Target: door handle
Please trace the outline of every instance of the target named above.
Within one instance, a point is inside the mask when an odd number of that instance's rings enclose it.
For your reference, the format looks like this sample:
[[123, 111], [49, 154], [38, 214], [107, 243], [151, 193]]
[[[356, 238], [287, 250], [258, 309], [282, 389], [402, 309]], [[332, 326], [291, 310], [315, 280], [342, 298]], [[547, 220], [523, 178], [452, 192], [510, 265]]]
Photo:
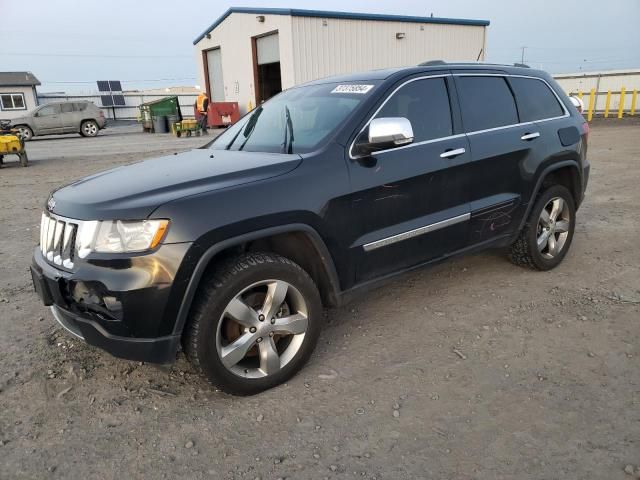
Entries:
[[463, 154], [466, 152], [465, 148], [456, 148], [458, 149], [454, 149], [448, 150], [440, 154], [441, 159], [442, 158], [450, 158], [458, 156]]
[[521, 138], [521, 140], [525, 141], [529, 141], [534, 139], [540, 137], [540, 133], [538, 132], [534, 132], [532, 133], [528, 133], [524, 134]]

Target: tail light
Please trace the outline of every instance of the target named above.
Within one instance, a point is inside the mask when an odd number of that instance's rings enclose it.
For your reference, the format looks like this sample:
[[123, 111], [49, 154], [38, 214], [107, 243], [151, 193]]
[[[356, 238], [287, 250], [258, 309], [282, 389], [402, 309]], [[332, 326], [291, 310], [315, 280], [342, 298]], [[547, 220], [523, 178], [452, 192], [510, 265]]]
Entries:
[[99, 116], [103, 118], [104, 118], [104, 113], [101, 109], [99, 112]]
[[582, 125], [582, 132], [585, 138], [585, 143], [586, 141], [587, 143], [590, 130], [590, 128], [588, 122], [584, 122]]

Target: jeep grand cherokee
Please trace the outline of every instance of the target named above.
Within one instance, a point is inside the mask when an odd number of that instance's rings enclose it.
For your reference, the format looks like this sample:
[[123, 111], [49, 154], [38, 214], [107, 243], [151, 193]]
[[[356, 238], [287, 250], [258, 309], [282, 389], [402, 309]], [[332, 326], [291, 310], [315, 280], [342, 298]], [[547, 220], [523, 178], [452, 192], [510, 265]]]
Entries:
[[74, 335], [121, 358], [164, 363], [173, 361], [180, 347], [208, 381], [233, 394], [253, 394], [286, 381], [307, 362], [319, 337], [323, 306], [339, 305], [355, 293], [395, 274], [480, 248], [509, 246], [512, 262], [547, 271], [563, 261], [573, 238], [577, 210], [583, 198], [590, 168], [586, 159], [588, 127], [567, 96], [547, 73], [522, 67], [441, 64], [380, 71], [319, 80], [287, 90], [249, 113], [206, 148], [146, 161], [90, 176], [53, 192], [42, 217], [40, 245], [34, 251], [32, 274], [36, 289], [59, 323]]

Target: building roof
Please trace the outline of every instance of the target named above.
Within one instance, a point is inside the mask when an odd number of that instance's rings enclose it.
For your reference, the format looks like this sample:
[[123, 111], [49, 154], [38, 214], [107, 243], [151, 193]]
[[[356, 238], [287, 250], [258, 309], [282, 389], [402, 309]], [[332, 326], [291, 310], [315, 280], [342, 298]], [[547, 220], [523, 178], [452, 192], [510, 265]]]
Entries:
[[553, 74], [553, 77], [557, 79], [571, 78], [592, 77], [599, 77], [615, 76], [640, 75], [640, 69], [637, 68], [633, 69], [629, 69], [607, 70], [586, 72], [565, 73], [561, 73]]
[[453, 71], [466, 73], [483, 72], [481, 73], [511, 74], [517, 74], [538, 77], [546, 73], [516, 64], [512, 65], [484, 63], [483, 62], [465, 63], [450, 63], [438, 61], [438, 63], [392, 68], [371, 70], [340, 75], [326, 77], [310, 81], [292, 88], [311, 85], [317, 85], [331, 83], [364, 82], [385, 80], [395, 75], [400, 74], [404, 76], [415, 74], [431, 73], [440, 71], [443, 72]]
[[380, 14], [314, 10], [298, 9], [270, 8], [257, 8], [231, 7], [206, 30], [192, 42], [195, 45], [225, 20], [231, 13], [243, 13], [259, 15], [278, 15], [304, 17], [313, 17], [356, 20], [386, 21], [416, 23], [448, 24], [455, 25], [488, 26], [490, 22], [486, 20], [462, 19], [451, 18], [431, 17]]
[[41, 85], [41, 82], [30, 72], [0, 72], [0, 86], [34, 86]]

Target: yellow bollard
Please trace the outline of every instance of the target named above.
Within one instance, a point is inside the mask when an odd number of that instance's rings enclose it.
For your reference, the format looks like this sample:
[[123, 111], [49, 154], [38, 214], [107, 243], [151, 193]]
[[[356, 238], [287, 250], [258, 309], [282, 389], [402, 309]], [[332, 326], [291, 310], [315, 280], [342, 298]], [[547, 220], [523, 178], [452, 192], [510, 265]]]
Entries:
[[623, 118], [624, 107], [625, 99], [625, 89], [624, 85], [621, 89], [619, 101], [619, 105], [617, 118], [619, 119]]
[[604, 118], [608, 118], [609, 114], [610, 105], [611, 97], [611, 91], [609, 90], [608, 89], [607, 93], [605, 105]]
[[595, 88], [590, 89], [589, 101], [588, 112], [587, 121], [591, 121], [593, 117], [593, 112], [595, 104]]
[[635, 89], [633, 91], [631, 104], [630, 113], [631, 116], [635, 115], [636, 104], [637, 96], [638, 91]]
[[578, 95], [577, 95], [580, 100], [583, 100], [583, 92], [584, 91], [580, 90], [578, 91]]
[[248, 110], [249, 112], [253, 110], [253, 107], [252, 102], [250, 99], [248, 105]]

